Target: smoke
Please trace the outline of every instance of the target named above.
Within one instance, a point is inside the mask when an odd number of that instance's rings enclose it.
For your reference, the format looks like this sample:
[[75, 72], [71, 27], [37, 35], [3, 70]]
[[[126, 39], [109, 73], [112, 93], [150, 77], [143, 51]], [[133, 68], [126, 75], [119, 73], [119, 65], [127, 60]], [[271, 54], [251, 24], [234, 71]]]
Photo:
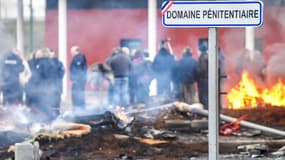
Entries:
[[[29, 135], [28, 126], [32, 123], [36, 122], [39, 118], [33, 113], [32, 113], [31, 109], [23, 105], [9, 105], [5, 106], [0, 106], [0, 132], [2, 133], [6, 132], [9, 132], [9, 136], [6, 135], [4, 139], [3, 138], [1, 133], [1, 138], [2, 139], [8, 142], [9, 141], [13, 139], [14, 139], [14, 141], [22, 137]], [[15, 34], [16, 26], [16, 21], [12, 20], [4, 20], [6, 19], [0, 21], [0, 34], [1, 38], [0, 43], [0, 57], [1, 61], [3, 57], [3, 54], [16, 47], [16, 32]], [[0, 67], [0, 72], [2, 76], [3, 67], [3, 64], [1, 62]], [[1, 146], [5, 142], [1, 140]], [[0, 82], [2, 87], [2, 81], [2, 77]], [[3, 100], [3, 97], [1, 97], [1, 100]]]
[[285, 53], [283, 50], [283, 52], [275, 54], [276, 55], [272, 56], [267, 65], [266, 70], [265, 68], [266, 81], [268, 85], [271, 85], [277, 82], [279, 78], [280, 79], [285, 80], [285, 69], [284, 71], [285, 65]]
[[285, 12], [282, 8], [274, 7], [267, 7], [265, 11], [264, 19], [265, 21], [264, 25], [259, 29], [256, 29], [256, 34], [257, 38], [259, 36], [264, 37], [263, 40], [264, 49], [263, 52], [263, 56], [265, 60], [266, 64], [266, 68], [263, 71], [265, 78], [264, 80], [266, 85], [270, 86], [275, 83], [276, 83], [278, 79], [282, 79], [284, 82], [285, 78], [284, 64], [285, 56], [285, 51], [284, 53], [285, 47], [284, 39], [285, 29], [285, 21], [283, 17], [285, 16]]
[[12, 105], [10, 106], [4, 106], [6, 107], [1, 106], [0, 109], [0, 147], [5, 147], [14, 143], [24, 141], [26, 137], [27, 138], [30, 137], [35, 133], [34, 130], [30, 130], [32, 129], [31, 125], [37, 123], [36, 115], [34, 115], [28, 107], [24, 106], [18, 106]]
[[267, 9], [269, 14], [266, 14], [269, 16], [265, 18], [267, 18], [273, 21], [276, 21], [277, 23], [273, 25], [279, 26], [277, 25], [281, 25], [281, 29], [283, 29], [280, 31], [284, 33], [285, 31], [285, 22], [284, 18], [281, 18], [285, 16], [285, 13], [283, 9], [281, 8], [269, 8]]
[[[278, 78], [284, 79], [284, 74], [282, 70], [284, 66], [282, 62], [284, 54], [285, 46], [284, 40], [285, 28], [285, 22], [284, 17], [285, 13], [282, 8], [276, 7], [270, 7], [266, 6], [264, 14], [264, 24], [259, 28], [255, 28], [255, 35], [257, 39], [261, 39], [263, 43], [262, 46], [258, 46], [263, 49], [261, 54], [264, 59], [266, 68], [262, 72], [264, 78], [262, 84], [259, 83], [258, 85], [272, 85]], [[238, 29], [234, 28], [226, 31], [222, 36], [222, 40], [224, 45], [222, 49], [226, 50], [226, 66], [228, 77], [226, 84], [226, 90], [228, 91], [239, 81], [241, 74], [236, 74], [237, 60], [240, 53], [240, 48], [244, 48], [244, 44], [238, 42], [244, 42], [244, 33], [243, 29]], [[255, 64], [251, 65], [247, 65], [251, 71], [255, 69]], [[252, 77], [255, 81], [256, 81], [256, 77]], [[252, 75], [256, 75], [260, 73], [255, 73]], [[232, 41], [234, 43], [228, 43]], [[255, 63], [258, 65], [260, 63]]]
[[[24, 139], [30, 135], [28, 128], [29, 124], [36, 120], [32, 113], [30, 109], [22, 105], [10, 105], [8, 106], [0, 106], [0, 147], [4, 147], [7, 145], [12, 144], [16, 142], [23, 141]], [[16, 37], [15, 30], [16, 22], [12, 20], [1, 20], [0, 25], [0, 34], [1, 38], [0, 43], [0, 58], [2, 61], [3, 54], [10, 50], [11, 49], [16, 47]], [[0, 73], [2, 76], [3, 65], [1, 62], [0, 67]], [[2, 88], [2, 78], [4, 77], [0, 77], [0, 84]], [[1, 98], [3, 101], [2, 97]]]
[[266, 46], [264, 43], [264, 55], [267, 62], [269, 62], [272, 57], [276, 54], [278, 54], [285, 50], [285, 45], [284, 40], [285, 40], [284, 36], [285, 32], [285, 21], [283, 17], [285, 16], [285, 13], [282, 7], [267, 7], [265, 11], [265, 13], [264, 22], [265, 22], [261, 28], [256, 30], [258, 31], [256, 35], [259, 36], [264, 37], [263, 42], [266, 42]]
[[266, 52], [271, 55], [277, 54], [278, 53], [282, 53], [280, 52], [284, 51], [285, 47], [285, 43], [275, 43], [270, 45], [265, 48], [265, 52]]
[[1, 123], [2, 123], [8, 126], [12, 126], [16, 127], [17, 126], [27, 125], [33, 121], [34, 121], [32, 114], [30, 109], [24, 106], [6, 106], [0, 108], [1, 119]]

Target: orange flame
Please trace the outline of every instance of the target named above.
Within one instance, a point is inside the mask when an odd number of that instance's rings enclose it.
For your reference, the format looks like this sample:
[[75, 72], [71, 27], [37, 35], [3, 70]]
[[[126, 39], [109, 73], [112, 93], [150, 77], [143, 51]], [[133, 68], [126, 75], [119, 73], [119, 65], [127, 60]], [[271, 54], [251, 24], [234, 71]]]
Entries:
[[265, 106], [272, 106], [285, 107], [285, 83], [280, 78], [272, 87], [266, 88], [258, 89], [254, 81], [249, 76], [247, 71], [244, 71], [242, 75], [241, 81], [233, 88], [230, 91], [227, 96], [227, 97], [229, 104], [229, 108], [232, 109], [248, 109], [260, 107]]
[[117, 118], [118, 118], [124, 122], [127, 123], [129, 123], [129, 119], [124, 112], [122, 107], [117, 107], [115, 114]]

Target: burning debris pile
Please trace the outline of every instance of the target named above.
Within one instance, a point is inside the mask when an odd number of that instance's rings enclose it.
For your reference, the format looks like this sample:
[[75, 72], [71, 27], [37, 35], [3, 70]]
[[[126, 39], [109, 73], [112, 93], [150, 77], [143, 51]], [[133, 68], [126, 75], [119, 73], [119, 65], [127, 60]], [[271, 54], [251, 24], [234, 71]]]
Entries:
[[[25, 125], [30, 127], [28, 138], [39, 142], [42, 153], [42, 159], [62, 159], [66, 160], [83, 159], [180, 159], [201, 158], [206, 155], [208, 148], [207, 132], [208, 122], [206, 118], [207, 110], [204, 110], [202, 105], [198, 104], [191, 105], [176, 102], [155, 107], [134, 107], [125, 111], [123, 108], [118, 108], [113, 112], [107, 111], [101, 114], [78, 116], [61, 116], [61, 121], [58, 120], [50, 124], [41, 124]], [[238, 119], [230, 119], [222, 114], [220, 119], [229, 123], [221, 125], [220, 150], [222, 154], [235, 153], [234, 156], [227, 159], [258, 157], [283, 157], [285, 152], [281, 148], [285, 143], [284, 137], [275, 132], [270, 132], [272, 128], [265, 130], [252, 129], [251, 126], [246, 127], [247, 121], [249, 114]], [[0, 154], [0, 159], [12, 158], [14, 154], [7, 152], [7, 148], [3, 148]], [[249, 145], [258, 146], [254, 148]], [[268, 131], [266, 135], [264, 131]], [[230, 128], [232, 131], [228, 132]], [[241, 146], [247, 146], [242, 148]]]
[[267, 88], [261, 86], [257, 86], [255, 81], [252, 79], [247, 71], [244, 71], [242, 74], [241, 80], [235, 87], [231, 89], [227, 96], [229, 103], [230, 103], [229, 108], [232, 109], [246, 109], [259, 108], [271, 106], [276, 107], [285, 107], [285, 81], [281, 79], [277, 79], [279, 80], [271, 86]]

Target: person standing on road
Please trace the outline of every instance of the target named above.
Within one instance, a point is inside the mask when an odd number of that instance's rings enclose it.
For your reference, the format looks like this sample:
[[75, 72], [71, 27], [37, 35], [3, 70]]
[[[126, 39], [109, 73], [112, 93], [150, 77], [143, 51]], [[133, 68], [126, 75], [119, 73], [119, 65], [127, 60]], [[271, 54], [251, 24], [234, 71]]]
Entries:
[[4, 105], [11, 104], [21, 104], [23, 99], [23, 88], [20, 82], [19, 76], [21, 72], [23, 72], [25, 68], [24, 67], [22, 58], [20, 56], [20, 52], [15, 49], [12, 51], [8, 51], [10, 52], [5, 53], [2, 61], [2, 70], [1, 74], [2, 82], [2, 87], [1, 87], [3, 94], [3, 99]]
[[53, 107], [55, 117], [59, 115], [60, 112], [61, 98], [63, 87], [63, 77], [65, 73], [65, 69], [62, 62], [60, 61], [56, 55], [55, 51], [54, 51], [51, 49], [49, 49], [50, 62], [52, 67], [51, 66], [50, 72], [51, 76], [50, 80], [52, 85], [51, 90], [52, 88], [53, 95], [52, 93], [53, 98], [53, 102], [51, 107]]
[[164, 40], [162, 41], [161, 42], [161, 46], [159, 51], [157, 55], [156, 55], [152, 64], [152, 70], [154, 71], [155, 77], [157, 80], [157, 91], [158, 95], [162, 95], [166, 96], [167, 95], [169, 96], [171, 92], [171, 73], [175, 65], [175, 61], [174, 57], [171, 53], [171, 49], [169, 49], [170, 43], [168, 40]]
[[115, 79], [114, 86], [114, 93], [113, 97], [114, 105], [119, 105], [117, 106], [125, 107], [129, 105], [129, 75], [131, 71], [131, 67], [132, 67], [131, 61], [126, 52], [125, 52], [121, 49], [120, 48], [119, 52], [110, 59], [110, 67], [112, 68], [114, 75]]
[[73, 46], [70, 50], [70, 51], [72, 55], [72, 61], [70, 65], [70, 78], [72, 85], [72, 103], [73, 107], [80, 108], [85, 108], [85, 88], [87, 69], [87, 61], [85, 55], [83, 54], [78, 46]]
[[192, 57], [192, 53], [190, 48], [185, 48], [182, 58], [179, 60], [178, 65], [179, 75], [179, 79], [181, 83], [180, 89], [181, 97], [179, 98], [185, 102], [191, 104], [195, 103], [196, 101], [195, 97], [196, 93], [195, 83], [197, 82], [198, 78], [198, 64], [196, 60]]

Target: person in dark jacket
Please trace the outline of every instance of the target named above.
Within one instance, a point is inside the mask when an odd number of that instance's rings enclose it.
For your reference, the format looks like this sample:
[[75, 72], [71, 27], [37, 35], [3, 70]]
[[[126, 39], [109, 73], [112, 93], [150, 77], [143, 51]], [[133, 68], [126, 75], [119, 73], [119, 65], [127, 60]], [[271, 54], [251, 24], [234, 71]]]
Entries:
[[46, 48], [43, 48], [38, 50], [28, 62], [32, 75], [29, 81], [26, 86], [26, 99], [27, 105], [31, 107], [45, 116], [42, 120], [48, 122], [49, 122], [55, 119], [59, 113], [60, 99], [60, 94], [57, 92], [61, 92], [61, 84], [58, 84], [58, 78], [63, 76], [64, 73], [57, 63], [55, 63], [51, 57], [50, 49]]
[[40, 79], [38, 69], [39, 66], [37, 64], [38, 59], [42, 57], [42, 54], [39, 49], [38, 51], [34, 52], [31, 59], [28, 60], [28, 64], [31, 71], [31, 76], [28, 82], [25, 86], [26, 100], [26, 105], [34, 107], [38, 106], [39, 102], [39, 97], [38, 86], [40, 82]]
[[62, 63], [58, 58], [53, 50], [49, 49], [50, 53], [50, 61], [52, 68], [50, 68], [50, 76], [51, 74], [50, 82], [51, 86], [52, 84], [51, 90], [52, 88], [51, 92], [53, 92], [53, 100], [52, 107], [54, 108], [55, 112], [54, 116], [60, 115], [59, 114], [59, 113], [61, 102], [61, 96], [63, 88], [62, 87], [62, 82], [65, 71], [64, 67]]
[[221, 48], [219, 46], [218, 49], [218, 53], [219, 67], [219, 75], [223, 77], [219, 77], [222, 79], [222, 78], [226, 78], [227, 72], [226, 74], [225, 61], [225, 56]]
[[136, 103], [143, 103], [147, 101], [149, 92], [149, 86], [152, 79], [151, 70], [151, 62], [145, 59], [145, 54], [143, 51], [139, 50], [134, 54], [134, 56], [132, 62], [132, 71], [133, 77], [135, 81], [133, 82], [134, 98]]
[[[198, 64], [198, 91], [200, 103], [201, 103], [206, 107], [204, 108], [208, 109], [208, 68], [208, 56], [207, 47], [203, 46], [200, 49], [201, 53], [199, 57]], [[222, 87], [221, 79], [226, 76], [225, 61], [225, 59], [224, 54], [223, 54], [221, 49], [219, 47], [218, 52], [219, 73], [220, 79], [219, 86], [219, 91], [221, 91]], [[221, 98], [219, 101], [221, 102]], [[220, 105], [221, 108], [221, 104]]]
[[177, 61], [175, 61], [175, 63], [171, 72], [171, 78], [173, 85], [173, 92], [172, 90], [175, 100], [180, 100], [181, 95], [180, 91], [181, 92], [180, 90], [181, 86], [181, 80], [180, 75], [181, 77], [179, 66], [179, 62]]
[[19, 57], [19, 52], [15, 50], [8, 52], [4, 54], [4, 56], [2, 60], [2, 71], [1, 75], [2, 81], [2, 85], [3, 99], [4, 105], [11, 104], [20, 104], [22, 103], [23, 93], [23, 88], [20, 83], [19, 76], [20, 73], [24, 71], [24, 67], [23, 62], [20, 56]]
[[181, 88], [180, 94], [181, 92], [181, 100], [189, 104], [195, 103], [195, 93], [196, 95], [195, 82], [197, 81], [198, 77], [198, 64], [196, 60], [192, 57], [191, 49], [189, 48], [185, 48], [185, 50], [183, 54], [183, 57], [179, 60], [178, 64], [179, 72], [179, 78], [181, 83], [180, 90]]
[[109, 81], [112, 83], [109, 83], [108, 94], [108, 101], [109, 105], [112, 105], [110, 106], [114, 105], [114, 99], [113, 101], [114, 97], [114, 79], [113, 71], [111, 67], [111, 59], [120, 52], [120, 48], [114, 48], [112, 51], [111, 55], [110, 56], [106, 61], [106, 66], [107, 64], [109, 68], [110, 67], [112, 71], [112, 75], [113, 79], [112, 81]]
[[125, 107], [129, 105], [129, 74], [131, 70], [131, 63], [130, 58], [121, 49], [119, 52], [110, 59], [110, 67], [112, 68], [115, 79], [114, 85], [113, 104], [116, 105], [120, 106]]
[[202, 103], [207, 110], [208, 108], [208, 55], [207, 50], [202, 50], [198, 60], [198, 94], [200, 103]]
[[175, 60], [173, 55], [171, 54], [167, 48], [168, 41], [165, 40], [161, 42], [161, 47], [153, 62], [152, 67], [153, 70], [157, 80], [157, 94], [160, 95], [169, 95], [171, 91], [171, 72], [175, 64]]
[[36, 107], [40, 110], [40, 111], [46, 115], [45, 121], [49, 121], [48, 122], [52, 121], [55, 117], [53, 106], [55, 100], [54, 97], [54, 89], [55, 91], [53, 77], [54, 76], [52, 70], [53, 70], [53, 66], [50, 59], [50, 53], [48, 48], [42, 48], [44, 49], [40, 49], [40, 51], [42, 55], [42, 57], [38, 58], [36, 64], [36, 68], [39, 80], [38, 84], [36, 85], [38, 96], [37, 94], [38, 102]]
[[78, 46], [73, 46], [70, 51], [71, 51], [72, 57], [72, 61], [70, 65], [70, 79], [72, 83], [72, 103], [73, 107], [84, 108], [85, 108], [85, 88], [87, 69], [87, 61], [85, 55], [83, 54]]

